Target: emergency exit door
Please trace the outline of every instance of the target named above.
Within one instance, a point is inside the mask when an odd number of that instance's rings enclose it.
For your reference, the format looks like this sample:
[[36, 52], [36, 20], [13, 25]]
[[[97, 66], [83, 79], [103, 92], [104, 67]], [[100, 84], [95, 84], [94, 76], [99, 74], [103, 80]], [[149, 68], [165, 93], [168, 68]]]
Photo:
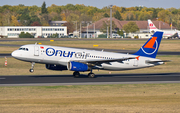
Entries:
[[34, 56], [39, 56], [39, 47], [38, 46], [34, 46]]

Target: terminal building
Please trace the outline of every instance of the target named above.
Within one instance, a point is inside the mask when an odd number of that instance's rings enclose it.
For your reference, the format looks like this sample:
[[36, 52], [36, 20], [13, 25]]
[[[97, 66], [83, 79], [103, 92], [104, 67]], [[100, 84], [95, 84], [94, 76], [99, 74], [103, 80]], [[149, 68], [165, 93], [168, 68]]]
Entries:
[[67, 34], [67, 26], [0, 26], [0, 36], [4, 36], [8, 38], [19, 38], [19, 34], [21, 34], [21, 32], [25, 32], [25, 33], [27, 32], [34, 36], [35, 38], [42, 37], [47, 38], [48, 36], [52, 36], [52, 35], [57, 33], [59, 37], [64, 36], [68, 35]]
[[[97, 37], [98, 36], [100, 33], [104, 33], [102, 32], [100, 32], [104, 29], [106, 31], [108, 31], [108, 29], [103, 27], [105, 26], [103, 25], [107, 25], [107, 27], [110, 23], [110, 18], [104, 18], [100, 19], [100, 20], [93, 23], [88, 26], [84, 27], [82, 31], [83, 31], [82, 34], [83, 35], [87, 37], [87, 33], [89, 38], [93, 37], [93, 36], [95, 32]], [[139, 31], [135, 33], [124, 33], [125, 37], [132, 38], [138, 37], [139, 38], [150, 38], [152, 34], [152, 33], [149, 32], [148, 21], [132, 21], [136, 23], [139, 29]], [[176, 28], [174, 26], [170, 27], [170, 25], [164, 22], [160, 21], [152, 21], [157, 28], [161, 30], [175, 30]], [[119, 30], [123, 29], [123, 26], [129, 22], [131, 21], [129, 21], [121, 21], [115, 18], [112, 18], [112, 20], [114, 24], [117, 27], [111, 32], [116, 33], [117, 31], [116, 29], [118, 28]], [[99, 34], [97, 34], [98, 32]]]

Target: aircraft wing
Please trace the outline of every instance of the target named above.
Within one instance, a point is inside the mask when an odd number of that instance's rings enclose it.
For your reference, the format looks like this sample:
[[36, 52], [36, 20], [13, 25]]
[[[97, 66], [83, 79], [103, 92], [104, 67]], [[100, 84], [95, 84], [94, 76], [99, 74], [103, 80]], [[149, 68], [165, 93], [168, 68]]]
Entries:
[[118, 62], [122, 63], [122, 61], [131, 59], [135, 59], [138, 57], [127, 57], [125, 58], [110, 59], [98, 59], [84, 60], [73, 60], [74, 62], [78, 62], [86, 64], [89, 66], [93, 66], [103, 64], [101, 63], [105, 63], [110, 64], [110, 62]]

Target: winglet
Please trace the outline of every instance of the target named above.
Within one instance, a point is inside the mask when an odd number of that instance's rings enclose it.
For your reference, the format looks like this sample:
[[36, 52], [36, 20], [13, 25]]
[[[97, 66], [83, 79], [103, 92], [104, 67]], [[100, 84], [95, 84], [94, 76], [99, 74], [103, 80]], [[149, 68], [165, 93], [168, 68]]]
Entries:
[[155, 32], [149, 40], [133, 55], [143, 56], [147, 57], [156, 58], [157, 52], [159, 48], [160, 44], [163, 34], [163, 32], [162, 32], [156, 31], [158, 32]]

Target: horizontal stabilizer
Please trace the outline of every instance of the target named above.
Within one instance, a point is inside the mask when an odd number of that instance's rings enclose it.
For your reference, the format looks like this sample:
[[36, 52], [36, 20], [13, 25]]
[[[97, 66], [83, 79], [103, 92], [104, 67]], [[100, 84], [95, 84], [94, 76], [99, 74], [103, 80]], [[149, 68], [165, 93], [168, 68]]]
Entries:
[[158, 61], [146, 61], [146, 63], [153, 64], [161, 62], [171, 62], [171, 60], [160, 60]]

